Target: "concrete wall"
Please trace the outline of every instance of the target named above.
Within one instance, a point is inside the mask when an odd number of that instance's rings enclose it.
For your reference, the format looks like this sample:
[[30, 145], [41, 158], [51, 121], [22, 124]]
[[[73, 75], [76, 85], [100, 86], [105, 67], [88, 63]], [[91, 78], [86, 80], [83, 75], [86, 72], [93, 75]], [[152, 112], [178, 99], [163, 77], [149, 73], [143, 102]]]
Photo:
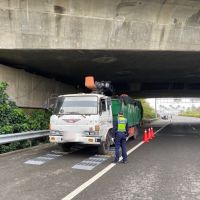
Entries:
[[0, 44], [0, 48], [60, 48], [83, 49], [129, 49], [174, 50], [200, 50], [200, 1], [194, 0], [102, 0], [0, 0], [0, 33], [1, 37]]
[[16, 102], [18, 106], [27, 107], [47, 107], [48, 103], [50, 103], [54, 102], [56, 96], [63, 94], [76, 93], [77, 91], [75, 88], [54, 80], [46, 78], [23, 71], [25, 70], [19, 69], [15, 69], [7, 66], [1, 65], [0, 66], [0, 81], [4, 81], [8, 83], [9, 85], [7, 92], [9, 95], [10, 99]]

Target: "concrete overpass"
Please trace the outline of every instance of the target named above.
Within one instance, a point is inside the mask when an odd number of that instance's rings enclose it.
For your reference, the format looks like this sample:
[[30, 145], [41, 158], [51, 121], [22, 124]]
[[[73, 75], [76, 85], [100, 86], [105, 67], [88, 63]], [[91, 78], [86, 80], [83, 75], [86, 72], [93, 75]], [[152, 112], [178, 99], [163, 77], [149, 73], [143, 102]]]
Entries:
[[[42, 1], [38, 0], [33, 1], [29, 0], [19, 1], [2, 0], [0, 4], [0, 31], [1, 35], [0, 46], [0, 63], [7, 66], [23, 69], [28, 72], [44, 76], [53, 81], [57, 80], [73, 87], [70, 91], [77, 92], [83, 88], [84, 76], [91, 74], [95, 76], [98, 80], [111, 80], [114, 84], [117, 92], [121, 92], [130, 94], [136, 97], [187, 96], [199, 96], [200, 84], [200, 69], [199, 65], [200, 55], [199, 51], [200, 47], [200, 2], [195, 0], [101, 0], [79, 0], [75, 1], [69, 0]], [[69, 92], [68, 88], [56, 93]], [[0, 78], [6, 80], [5, 75]], [[44, 95], [43, 100], [49, 95]], [[3, 68], [1, 73], [4, 74]]]

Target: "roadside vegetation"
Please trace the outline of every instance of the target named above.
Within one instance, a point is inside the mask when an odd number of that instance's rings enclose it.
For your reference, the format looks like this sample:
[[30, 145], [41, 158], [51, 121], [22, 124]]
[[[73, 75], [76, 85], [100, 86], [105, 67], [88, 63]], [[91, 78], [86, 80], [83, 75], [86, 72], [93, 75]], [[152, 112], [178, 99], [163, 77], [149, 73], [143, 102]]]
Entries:
[[[5, 134], [11, 134], [28, 131], [35, 130], [41, 130], [48, 129], [49, 120], [51, 113], [50, 111], [40, 109], [34, 110], [33, 110], [29, 113], [28, 113], [23, 109], [20, 108], [16, 106], [16, 103], [10, 100], [8, 95], [6, 91], [8, 84], [4, 82], [0, 82], [0, 135]], [[14, 143], [4, 145], [0, 145], [0, 153], [4, 153], [6, 152], [24, 148], [31, 146], [36, 145], [42, 140], [40, 139], [36, 139], [32, 141], [29, 140], [17, 142], [12, 142]]]
[[197, 107], [191, 107], [193, 108], [189, 108], [185, 111], [182, 111], [181, 115], [180, 113], [179, 116], [183, 116], [192, 117], [200, 118], [200, 107], [196, 108]]
[[150, 119], [155, 118], [156, 114], [155, 116], [155, 111], [145, 99], [141, 99], [140, 101], [141, 101], [143, 107], [144, 113], [144, 114], [143, 118], [146, 119]]

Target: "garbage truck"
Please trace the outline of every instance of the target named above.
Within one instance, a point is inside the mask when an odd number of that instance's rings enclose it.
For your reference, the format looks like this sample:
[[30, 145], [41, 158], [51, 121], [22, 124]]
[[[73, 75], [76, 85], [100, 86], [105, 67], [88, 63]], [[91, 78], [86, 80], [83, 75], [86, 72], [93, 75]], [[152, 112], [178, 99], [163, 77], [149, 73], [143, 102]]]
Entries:
[[90, 93], [84, 93], [61, 95], [57, 98], [53, 114], [50, 119], [50, 132], [49, 139], [51, 143], [57, 143], [63, 151], [70, 151], [71, 147], [78, 144], [85, 145], [92, 145], [98, 147], [98, 154], [107, 154], [113, 144], [112, 135], [113, 124], [117, 118], [118, 113], [122, 111], [127, 119], [128, 123], [129, 131], [127, 139], [132, 138], [130, 137], [136, 138], [137, 136], [139, 127], [140, 127], [143, 115], [143, 109], [140, 101], [135, 100], [127, 95], [111, 96], [105, 95], [109, 93], [111, 94], [113, 90], [111, 86], [110, 82], [94, 82], [94, 77], [86, 77], [85, 86], [93, 91]]

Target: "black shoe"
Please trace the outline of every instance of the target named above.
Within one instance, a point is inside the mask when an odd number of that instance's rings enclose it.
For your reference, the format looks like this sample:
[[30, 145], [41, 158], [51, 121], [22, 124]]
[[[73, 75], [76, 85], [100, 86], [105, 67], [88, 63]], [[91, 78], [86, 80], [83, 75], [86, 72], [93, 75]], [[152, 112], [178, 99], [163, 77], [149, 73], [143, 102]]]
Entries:
[[123, 160], [119, 163], [126, 164], [129, 162], [126, 160], [125, 161]]
[[117, 164], [119, 162], [116, 160], [114, 160], [111, 162]]

